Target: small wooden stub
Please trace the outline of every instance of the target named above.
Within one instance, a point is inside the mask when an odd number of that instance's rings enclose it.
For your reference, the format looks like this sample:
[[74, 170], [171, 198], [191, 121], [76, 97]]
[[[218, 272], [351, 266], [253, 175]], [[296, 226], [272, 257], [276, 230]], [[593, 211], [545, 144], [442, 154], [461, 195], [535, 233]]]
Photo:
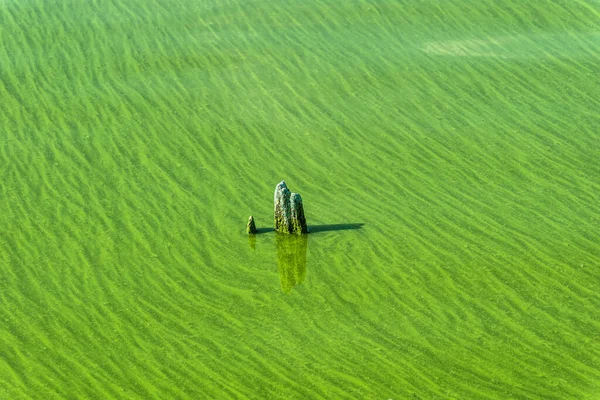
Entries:
[[257, 229], [255, 224], [254, 217], [252, 216], [250, 216], [248, 220], [247, 227], [247, 233], [250, 234], [255, 234], [257, 233]]

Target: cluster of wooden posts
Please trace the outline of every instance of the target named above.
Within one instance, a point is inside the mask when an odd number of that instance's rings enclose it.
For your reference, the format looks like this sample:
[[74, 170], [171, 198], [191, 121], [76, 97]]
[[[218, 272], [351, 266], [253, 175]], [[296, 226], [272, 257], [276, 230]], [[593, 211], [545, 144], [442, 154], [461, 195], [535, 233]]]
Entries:
[[[300, 194], [291, 192], [287, 187], [285, 181], [283, 181], [276, 185], [274, 196], [274, 230], [277, 232], [293, 234], [304, 234], [308, 233], [308, 229], [304, 212], [302, 200]], [[247, 226], [247, 234], [257, 234], [257, 228], [253, 216], [250, 215]]]

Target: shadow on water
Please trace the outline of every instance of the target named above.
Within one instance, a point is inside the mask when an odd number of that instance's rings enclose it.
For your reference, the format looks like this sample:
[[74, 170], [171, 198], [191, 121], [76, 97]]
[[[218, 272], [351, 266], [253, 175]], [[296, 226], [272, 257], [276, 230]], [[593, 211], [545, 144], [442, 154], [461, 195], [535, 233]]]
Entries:
[[[347, 223], [345, 224], [332, 224], [316, 225], [312, 225], [308, 226], [309, 233], [313, 233], [333, 231], [352, 230], [361, 229], [365, 223]], [[257, 228], [257, 234], [261, 234], [265, 233], [274, 232], [274, 228]]]
[[335, 224], [317, 225], [313, 225], [309, 226], [309, 233], [325, 232], [329, 231], [333, 231], [352, 230], [361, 229], [364, 223], [349, 223], [345, 224]]

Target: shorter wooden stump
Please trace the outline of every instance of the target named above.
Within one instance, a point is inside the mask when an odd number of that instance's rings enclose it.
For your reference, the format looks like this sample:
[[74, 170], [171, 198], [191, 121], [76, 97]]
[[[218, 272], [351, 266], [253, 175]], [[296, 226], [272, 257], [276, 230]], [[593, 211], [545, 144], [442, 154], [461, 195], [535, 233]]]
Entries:
[[257, 233], [257, 229], [255, 224], [254, 217], [251, 215], [248, 220], [247, 227], [246, 231], [247, 231], [248, 234], [255, 234]]

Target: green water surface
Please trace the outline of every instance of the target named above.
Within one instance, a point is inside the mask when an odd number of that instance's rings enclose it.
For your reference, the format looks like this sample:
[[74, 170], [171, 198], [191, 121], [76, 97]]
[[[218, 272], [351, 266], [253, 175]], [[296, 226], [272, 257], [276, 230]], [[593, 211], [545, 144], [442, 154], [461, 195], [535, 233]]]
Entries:
[[[600, 399], [600, 3], [595, 0], [551, 1], [547, 0], [1, 0], [0, 7], [0, 399], [226, 399]], [[272, 230], [274, 187], [281, 179], [302, 196], [311, 233], [306, 237], [278, 236]], [[244, 225], [252, 213], [262, 233], [248, 238]]]

